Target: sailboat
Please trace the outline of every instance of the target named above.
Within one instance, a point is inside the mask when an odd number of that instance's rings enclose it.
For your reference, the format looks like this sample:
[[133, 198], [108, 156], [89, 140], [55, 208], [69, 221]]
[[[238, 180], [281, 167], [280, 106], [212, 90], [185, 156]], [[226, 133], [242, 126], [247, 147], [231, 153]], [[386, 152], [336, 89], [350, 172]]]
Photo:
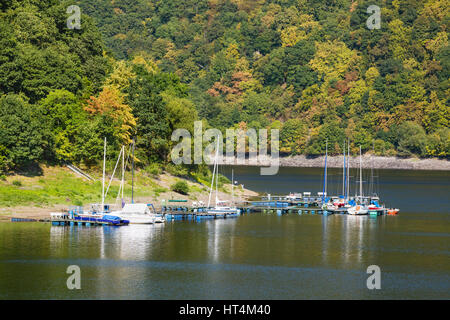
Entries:
[[[233, 202], [233, 206], [226, 206], [227, 201], [222, 201], [218, 199], [218, 162], [219, 140], [219, 135], [217, 138], [216, 152], [213, 169], [213, 173], [212, 177], [210, 190], [208, 204], [208, 214], [212, 214], [218, 217], [225, 217], [228, 215], [238, 215], [239, 210], [235, 207]], [[215, 182], [215, 206], [210, 208], [212, 192], [213, 194], [214, 180]], [[232, 181], [233, 186], [235, 181]], [[234, 187], [231, 191], [234, 192]], [[234, 193], [233, 196], [234, 199]]]
[[105, 204], [105, 199], [106, 195], [105, 190], [105, 185], [106, 163], [106, 155], [107, 141], [105, 136], [104, 141], [104, 154], [103, 161], [102, 184], [102, 194], [101, 203], [97, 203], [91, 204], [91, 207], [89, 211], [85, 212], [79, 212], [77, 215], [84, 218], [98, 218], [106, 214], [110, 214], [110, 206], [109, 204]]
[[359, 181], [359, 195], [355, 197], [355, 198], [357, 202], [347, 210], [348, 214], [353, 215], [367, 215], [369, 210], [367, 206], [363, 204], [363, 200], [362, 181], [362, 164], [361, 145], [360, 147], [360, 160]]
[[[130, 222], [126, 219], [118, 216], [110, 212], [110, 205], [105, 203], [105, 199], [109, 188], [108, 187], [105, 193], [105, 186], [106, 164], [106, 151], [107, 141], [105, 136], [104, 143], [103, 171], [102, 176], [102, 195], [101, 204], [91, 204], [91, 210], [85, 213], [81, 211], [71, 211], [71, 217], [75, 220], [85, 221], [87, 222], [94, 221], [98, 221], [100, 218], [104, 223], [105, 221], [123, 224], [127, 224]], [[109, 186], [110, 185], [112, 180], [116, 168], [115, 167]], [[122, 153], [121, 151], [119, 158]]]
[[122, 175], [121, 190], [118, 192], [122, 191], [122, 203], [123, 205], [121, 210], [115, 211], [111, 214], [127, 220], [132, 224], [152, 224], [156, 222], [163, 222], [164, 218], [156, 215], [152, 205], [152, 211], [147, 204], [143, 203], [134, 203], [134, 154], [135, 142], [133, 139], [132, 171], [132, 204], [124, 204], [123, 199], [124, 176], [125, 168], [125, 161], [123, 156], [122, 159]]
[[343, 168], [342, 176], [343, 180], [342, 181], [342, 195], [333, 203], [336, 208], [341, 208], [345, 206], [347, 201], [346, 196], [346, 185], [347, 181], [346, 172], [346, 154], [345, 145], [345, 141], [344, 139], [343, 148], [343, 163], [342, 170]]
[[327, 202], [330, 200], [327, 196], [327, 165], [328, 145], [328, 139], [326, 142], [326, 153], [325, 157], [324, 174], [323, 187], [323, 191], [317, 194], [321, 196], [321, 198], [323, 213], [327, 215], [328, 211], [333, 211], [337, 209], [337, 208], [334, 204]]

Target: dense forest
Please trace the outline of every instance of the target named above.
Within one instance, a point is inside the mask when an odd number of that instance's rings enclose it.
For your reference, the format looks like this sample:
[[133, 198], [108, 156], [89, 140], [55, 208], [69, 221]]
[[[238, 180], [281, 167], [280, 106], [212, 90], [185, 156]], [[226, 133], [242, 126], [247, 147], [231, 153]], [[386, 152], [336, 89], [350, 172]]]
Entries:
[[[92, 0], [69, 1], [48, 0], [0, 0], [0, 171], [13, 170], [38, 161], [96, 164], [102, 157], [103, 137], [107, 137], [110, 148], [117, 150], [137, 136], [137, 157], [141, 163], [168, 162], [173, 142], [169, 139], [175, 128], [186, 128], [192, 131], [194, 121], [202, 120], [207, 128], [280, 128], [280, 152], [284, 155], [316, 155], [324, 153], [327, 140], [329, 154], [340, 154], [345, 139], [349, 137], [353, 153], [360, 148], [381, 155], [436, 157], [448, 158], [450, 153], [449, 105], [450, 49], [448, 44], [449, 4], [446, 0], [407, 0], [379, 1], [347, 0]], [[68, 29], [66, 8], [78, 4], [82, 12], [80, 29]], [[381, 29], [369, 29], [366, 24], [369, 4], [381, 7]]]

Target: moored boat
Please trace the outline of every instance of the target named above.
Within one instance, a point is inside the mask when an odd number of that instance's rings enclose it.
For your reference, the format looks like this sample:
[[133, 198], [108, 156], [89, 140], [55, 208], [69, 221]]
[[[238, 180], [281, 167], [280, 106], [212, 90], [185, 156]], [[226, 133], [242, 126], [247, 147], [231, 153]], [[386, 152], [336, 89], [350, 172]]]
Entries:
[[398, 214], [399, 210], [400, 209], [394, 208], [389, 208], [391, 209], [387, 209], [386, 211], [388, 215], [394, 215]]
[[[239, 210], [234, 206], [226, 206], [227, 201], [218, 199], [218, 174], [219, 176], [218, 169], [218, 161], [219, 141], [219, 137], [217, 137], [216, 153], [215, 157], [212, 177], [209, 196], [207, 213], [215, 216], [216, 217], [225, 217], [228, 215], [239, 215]], [[215, 207], [210, 207], [211, 201], [211, 197], [213, 193], [215, 183]], [[233, 203], [234, 201], [234, 177], [232, 174], [232, 191]]]
[[365, 215], [369, 213], [369, 209], [367, 205], [364, 203], [364, 199], [362, 185], [362, 171], [361, 150], [361, 145], [360, 148], [360, 155], [359, 182], [359, 196], [355, 196], [356, 203], [355, 201], [351, 201], [348, 203], [352, 202], [355, 204], [353, 205], [347, 209], [348, 214], [353, 215]]
[[362, 205], [356, 205], [347, 209], [348, 214], [353, 215], [364, 215], [368, 214], [369, 211], [367, 207]]
[[124, 220], [128, 220], [130, 224], [151, 224], [155, 223], [156, 217], [155, 219], [155, 214], [151, 212], [149, 207], [145, 204], [141, 203], [135, 204], [125, 204], [121, 210], [112, 212], [111, 215], [117, 216]]

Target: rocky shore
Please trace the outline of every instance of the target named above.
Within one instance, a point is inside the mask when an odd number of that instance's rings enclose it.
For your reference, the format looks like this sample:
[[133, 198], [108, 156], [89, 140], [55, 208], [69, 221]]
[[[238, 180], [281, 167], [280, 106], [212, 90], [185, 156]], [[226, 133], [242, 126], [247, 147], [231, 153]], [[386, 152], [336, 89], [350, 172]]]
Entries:
[[[380, 156], [362, 155], [362, 168], [387, 169], [418, 170], [439, 170], [446, 171], [450, 170], [450, 161], [445, 159], [431, 158], [426, 159], [412, 158], [386, 157]], [[324, 156], [313, 157], [309, 157], [302, 155], [296, 155], [298, 156], [282, 157], [279, 158], [279, 167], [324, 167]], [[259, 166], [268, 166], [270, 163], [270, 157], [256, 160], [255, 158], [249, 159], [245, 159], [245, 162], [239, 162], [235, 159], [231, 158], [224, 158], [223, 163], [230, 165]], [[333, 168], [341, 168], [343, 164], [343, 156], [328, 156], [327, 163], [328, 167]], [[359, 157], [350, 157], [349, 163], [351, 167], [359, 167]]]

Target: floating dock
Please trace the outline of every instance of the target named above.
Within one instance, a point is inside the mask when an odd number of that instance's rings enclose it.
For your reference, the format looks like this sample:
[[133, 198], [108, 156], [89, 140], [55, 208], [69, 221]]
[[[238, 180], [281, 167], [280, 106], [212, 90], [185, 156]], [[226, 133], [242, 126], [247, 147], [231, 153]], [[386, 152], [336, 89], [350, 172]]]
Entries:
[[245, 208], [237, 208], [239, 211], [239, 213], [208, 213], [208, 208], [190, 208], [187, 207], [174, 210], [170, 210], [166, 207], [162, 212], [167, 221], [180, 220], [194, 220], [199, 221], [207, 219], [222, 219], [238, 217], [240, 215], [247, 212], [251, 212]]
[[101, 217], [83, 216], [77, 216], [66, 214], [51, 214], [51, 221], [52, 225], [59, 226], [64, 226], [68, 225], [73, 226], [73, 225], [82, 226], [121, 226], [130, 224], [128, 220], [121, 220], [120, 218], [111, 216], [110, 217], [106, 216]]

